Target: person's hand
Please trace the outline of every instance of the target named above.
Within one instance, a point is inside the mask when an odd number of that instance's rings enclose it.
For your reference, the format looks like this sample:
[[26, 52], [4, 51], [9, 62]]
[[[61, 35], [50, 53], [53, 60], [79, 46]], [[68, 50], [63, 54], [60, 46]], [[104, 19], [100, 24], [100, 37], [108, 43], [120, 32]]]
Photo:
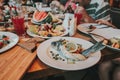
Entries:
[[50, 6], [54, 6], [53, 5], [57, 7], [61, 7], [59, 6], [61, 5], [59, 1], [55, 0], [53, 0], [50, 4]]
[[99, 24], [104, 24], [114, 28], [116, 28], [113, 24], [107, 21], [107, 20], [100, 19], [95, 21]]
[[75, 12], [78, 13], [82, 14], [82, 22], [85, 23], [94, 23], [96, 21], [90, 16], [89, 15], [83, 6], [78, 6]]
[[84, 7], [80, 6], [78, 6], [75, 11], [77, 13], [83, 13], [81, 14], [86, 13], [86, 9], [85, 11]]
[[62, 11], [66, 10], [65, 9], [63, 5], [58, 1], [57, 0], [53, 0], [50, 4], [51, 9], [53, 9], [57, 8], [61, 10]]
[[72, 2], [69, 3], [69, 4], [71, 7], [73, 11], [77, 8], [76, 4]]

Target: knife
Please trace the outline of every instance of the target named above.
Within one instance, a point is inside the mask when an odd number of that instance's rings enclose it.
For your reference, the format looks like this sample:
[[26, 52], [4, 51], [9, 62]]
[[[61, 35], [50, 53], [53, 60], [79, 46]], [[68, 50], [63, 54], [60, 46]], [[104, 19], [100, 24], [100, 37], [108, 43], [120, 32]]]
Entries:
[[103, 43], [103, 41], [101, 41], [94, 44], [94, 45], [87, 49], [82, 52], [81, 54], [85, 56], [85, 57], [89, 57], [90, 55], [91, 54], [101, 50], [105, 48], [106, 47]]

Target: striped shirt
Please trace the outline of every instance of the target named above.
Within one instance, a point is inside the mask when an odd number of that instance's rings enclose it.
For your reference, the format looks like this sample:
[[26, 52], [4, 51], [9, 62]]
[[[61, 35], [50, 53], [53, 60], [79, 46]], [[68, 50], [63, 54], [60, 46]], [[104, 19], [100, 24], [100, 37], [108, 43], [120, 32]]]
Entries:
[[110, 20], [110, 7], [108, 2], [104, 2], [104, 0], [91, 0], [90, 4], [85, 7], [85, 8], [87, 12], [93, 19], [98, 20], [96, 19]]

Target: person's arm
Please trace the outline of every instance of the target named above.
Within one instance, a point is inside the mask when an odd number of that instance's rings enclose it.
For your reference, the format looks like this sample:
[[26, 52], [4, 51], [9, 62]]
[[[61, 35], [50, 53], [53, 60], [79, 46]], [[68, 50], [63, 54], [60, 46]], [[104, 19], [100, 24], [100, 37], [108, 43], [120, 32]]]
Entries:
[[86, 11], [84, 8], [82, 12], [83, 16], [83, 21], [87, 23], [94, 23], [95, 21]]
[[79, 6], [77, 7], [78, 13], [81, 13], [82, 15], [82, 22], [85, 23], [94, 23], [95, 21], [86, 11], [84, 8], [85, 7]]
[[61, 5], [59, 1], [58, 0], [54, 0], [49, 4], [51, 5], [55, 5], [56, 7], [60, 7]]
[[109, 21], [111, 20], [110, 15], [110, 7], [109, 3], [104, 1], [105, 0], [99, 0], [97, 3], [98, 6], [97, 6], [95, 14], [95, 18], [96, 20], [101, 19]]
[[61, 10], [66, 11], [69, 6], [70, 5], [73, 11], [76, 9], [76, 4], [72, 2], [70, 1], [72, 0], [68, 0], [65, 5], [60, 2], [60, 0], [54, 0], [50, 3], [53, 4], [61, 9]]
[[108, 25], [108, 26], [114, 28], [118, 28], [115, 26], [110, 22], [106, 20], [100, 19], [95, 21], [99, 24], [103, 24]]
[[96, 22], [99, 24], [104, 24], [110, 26], [108, 27], [118, 28], [111, 23], [110, 12], [110, 7], [108, 2], [105, 2], [101, 0], [101, 2], [99, 2], [99, 5], [96, 11]]

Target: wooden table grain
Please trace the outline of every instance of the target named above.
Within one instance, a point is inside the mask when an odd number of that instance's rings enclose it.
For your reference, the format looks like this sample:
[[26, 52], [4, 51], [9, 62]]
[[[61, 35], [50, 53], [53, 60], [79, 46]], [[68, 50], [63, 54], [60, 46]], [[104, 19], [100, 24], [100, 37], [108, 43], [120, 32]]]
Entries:
[[[53, 68], [46, 65], [42, 62], [39, 59], [36, 55], [36, 51], [32, 53], [24, 49], [17, 45], [15, 46], [9, 50], [1, 54], [0, 55], [0, 80], [33, 80], [48, 76], [57, 74], [65, 72], [65, 71]], [[106, 50], [102, 50], [102, 54], [106, 57], [108, 57], [104, 59], [110, 59], [120, 56], [119, 52], [113, 52], [115, 51], [111, 52], [110, 50], [104, 49]], [[89, 37], [89, 36], [82, 33], [78, 31], [77, 32], [73, 37], [81, 38], [89, 41], [92, 41], [91, 37]], [[112, 57], [110, 56], [107, 55], [112, 55]], [[105, 60], [103, 59], [105, 58], [101, 59], [101, 60]], [[118, 55], [115, 55], [116, 54]]]
[[5, 52], [1, 54], [0, 55], [0, 80], [20, 80], [21, 78], [24, 74], [32, 62], [35, 58], [36, 56], [36, 52], [32, 53], [31, 53], [16, 45], [16, 46], [12, 48], [12, 49]]
[[[26, 74], [23, 79], [24, 80], [33, 80], [39, 78], [46, 77], [52, 75], [59, 74], [65, 72], [65, 71], [53, 68], [52, 68], [48, 66], [43, 63], [36, 57], [36, 59], [35, 59], [30, 67], [26, 73]], [[106, 48], [101, 51], [102, 55], [102, 57], [99, 63], [100, 63], [107, 60], [113, 59], [119, 57], [120, 57], [120, 52], [109, 50], [111, 49]], [[85, 34], [78, 31], [77, 32], [74, 36], [71, 37], [83, 38], [81, 39], [83, 39], [94, 42], [94, 41], [90, 36]]]

